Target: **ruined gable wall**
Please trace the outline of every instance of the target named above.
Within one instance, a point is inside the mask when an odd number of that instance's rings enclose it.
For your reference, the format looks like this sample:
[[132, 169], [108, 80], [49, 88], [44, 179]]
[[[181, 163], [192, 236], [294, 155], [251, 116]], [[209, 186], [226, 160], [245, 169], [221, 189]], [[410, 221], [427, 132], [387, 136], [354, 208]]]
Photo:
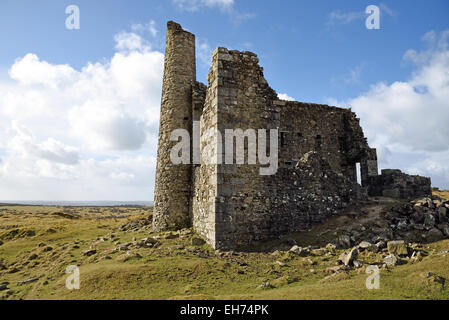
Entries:
[[[273, 101], [278, 95], [269, 87], [258, 64], [258, 59], [255, 54], [247, 52], [229, 51], [223, 48], [218, 48], [213, 54], [213, 64], [217, 66], [218, 73], [217, 92], [218, 127], [225, 140], [225, 129], [262, 129], [277, 128], [279, 124], [279, 109], [273, 105]], [[218, 195], [216, 209], [216, 230], [217, 248], [234, 248], [240, 245], [247, 244], [249, 240], [264, 240], [268, 231], [269, 212], [267, 202], [266, 179], [260, 175], [258, 164], [254, 165], [247, 165], [247, 149], [245, 155], [245, 165], [218, 164]], [[260, 234], [261, 229], [267, 231]]]

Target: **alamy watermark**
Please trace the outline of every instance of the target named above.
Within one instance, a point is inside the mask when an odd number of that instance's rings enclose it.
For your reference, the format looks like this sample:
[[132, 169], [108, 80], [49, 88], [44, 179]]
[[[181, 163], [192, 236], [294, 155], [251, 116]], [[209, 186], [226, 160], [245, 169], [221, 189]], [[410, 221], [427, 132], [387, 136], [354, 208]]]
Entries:
[[369, 290], [377, 289], [376, 290], [380, 289], [380, 271], [378, 266], [376, 265], [371, 265], [366, 268], [366, 274], [370, 274], [369, 275], [366, 280], [366, 288]]
[[80, 10], [78, 6], [76, 5], [70, 5], [66, 7], [65, 13], [69, 15], [66, 19], [65, 24], [66, 28], [69, 30], [79, 30], [80, 28]]
[[369, 15], [365, 21], [365, 25], [368, 30], [376, 29], [376, 30], [380, 29], [380, 9], [378, 6], [374, 5], [370, 5], [366, 7], [365, 12], [365, 13]]
[[70, 290], [79, 290], [80, 288], [80, 271], [78, 267], [73, 265], [71, 265], [66, 268], [66, 274], [70, 274], [69, 275], [66, 280], [66, 288]]
[[[267, 167], [260, 167], [259, 171], [260, 175], [272, 175], [276, 174], [278, 167], [278, 129], [249, 129], [245, 130], [239, 129], [226, 129], [224, 134], [225, 136], [224, 151], [223, 146], [222, 133], [213, 127], [204, 132], [200, 132], [200, 121], [193, 121], [193, 136], [191, 140], [189, 131], [185, 129], [176, 129], [171, 133], [170, 140], [178, 142], [170, 151], [170, 157], [171, 161], [174, 165], [187, 164], [204, 164], [208, 165], [227, 164], [236, 164], [241, 165], [245, 164], [245, 152], [247, 155], [247, 165], [253, 165], [259, 164]], [[247, 143], [246, 153], [245, 151], [245, 139]], [[269, 131], [269, 138], [266, 132]], [[267, 149], [267, 142], [270, 142]]]

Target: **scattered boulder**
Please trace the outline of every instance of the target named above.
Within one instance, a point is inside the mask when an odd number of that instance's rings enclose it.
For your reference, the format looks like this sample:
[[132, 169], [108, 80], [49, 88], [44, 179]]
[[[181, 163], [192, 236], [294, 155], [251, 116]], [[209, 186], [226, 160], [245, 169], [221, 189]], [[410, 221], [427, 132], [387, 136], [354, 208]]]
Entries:
[[350, 269], [350, 267], [349, 266], [341, 265], [336, 265], [338, 266], [329, 267], [325, 269], [325, 272], [326, 274], [337, 273], [341, 271], [345, 271]]
[[94, 249], [89, 249], [83, 252], [84, 257], [85, 256], [91, 256], [97, 253], [98, 252]]
[[339, 246], [340, 247], [344, 249], [350, 248], [351, 246], [351, 240], [349, 236], [347, 235], [342, 235], [338, 237], [337, 242]]
[[[280, 251], [278, 250], [276, 250], [270, 254], [273, 256], [278, 256], [280, 255]], [[216, 254], [219, 255], [220, 255], [221, 253], [223, 253], [218, 250], [216, 250]]]
[[316, 249], [312, 250], [312, 254], [316, 256], [322, 256], [324, 255], [329, 251], [325, 248], [318, 248], [320, 249]]
[[367, 250], [368, 251], [375, 252], [375, 253], [379, 251], [381, 249], [378, 246], [374, 245], [367, 241], [363, 241], [358, 245], [359, 251], [363, 251]]
[[420, 262], [423, 258], [423, 257], [420, 251], [414, 251], [410, 259], [411, 262]]
[[357, 248], [353, 248], [349, 253], [344, 252], [339, 256], [338, 261], [342, 262], [345, 266], [347, 266], [352, 265], [354, 261], [358, 258], [358, 250]]
[[132, 260], [141, 259], [142, 257], [140, 254], [129, 251], [127, 251], [127, 252], [121, 255], [116, 258], [116, 261], [121, 262], [126, 262]]
[[426, 237], [427, 241], [431, 242], [438, 241], [444, 239], [444, 235], [443, 234], [440, 230], [436, 228], [432, 228], [427, 234]]
[[418, 211], [417, 211], [415, 212], [411, 215], [412, 222], [413, 220], [414, 222], [415, 223], [420, 224], [424, 222], [424, 214], [422, 212]]
[[137, 246], [139, 247], [143, 247], [150, 248], [155, 246], [158, 242], [158, 241], [153, 238], [144, 238], [137, 242]]
[[436, 220], [434, 215], [430, 213], [426, 213], [425, 215], [424, 213], [424, 227], [428, 230], [432, 229], [435, 226]]
[[37, 254], [33, 254], [29, 256], [28, 260], [34, 260], [38, 258], [38, 255]]
[[445, 223], [449, 222], [448, 221], [448, 219], [446, 213], [443, 213], [439, 210], [444, 209], [447, 211], [447, 209], [445, 208], [439, 208], [438, 216], [436, 217], [438, 217], [438, 221], [440, 224]]
[[204, 240], [201, 238], [197, 237], [193, 237], [191, 240], [191, 244], [194, 246], [201, 246], [205, 244], [205, 240]]
[[398, 261], [397, 257], [393, 254], [392, 254], [388, 255], [388, 256], [384, 258], [384, 263], [389, 267], [391, 267], [396, 266], [396, 265]]
[[448, 212], [449, 212], [447, 208], [442, 206], [438, 208], [438, 213], [443, 216], [447, 217], [448, 216]]
[[380, 241], [378, 242], [377, 242], [375, 246], [379, 249], [377, 250], [381, 250], [387, 247], [386, 242], [384, 241]]
[[317, 262], [312, 260], [313, 259], [308, 258], [303, 260], [304, 261], [308, 264], [314, 266], [312, 265], [317, 265]]
[[442, 224], [438, 226], [440, 230], [441, 230], [445, 237], [449, 237], [449, 224], [445, 223], [446, 224]]
[[164, 234], [163, 238], [168, 239], [174, 239], [179, 238], [179, 234], [178, 233], [174, 233], [170, 232], [165, 234]]
[[308, 248], [303, 248], [296, 245], [294, 245], [289, 251], [300, 256], [302, 256], [304, 257], [309, 255], [310, 253], [310, 249]]
[[372, 246], [372, 244], [371, 243], [366, 241], [363, 241], [358, 245], [359, 249], [366, 250], [371, 248]]
[[[426, 239], [430, 241], [442, 240], [441, 234], [435, 230], [431, 231], [433, 229], [439, 229], [442, 233], [443, 237], [449, 237], [449, 230], [448, 215], [449, 201], [434, 196], [428, 197], [407, 203], [399, 204], [385, 209], [381, 216], [382, 218], [374, 222], [375, 227], [369, 229], [371, 233], [385, 241], [400, 239], [404, 239], [408, 241], [421, 241]], [[430, 232], [430, 238], [425, 236]]]
[[119, 251], [128, 251], [129, 249], [132, 245], [132, 243], [126, 243], [119, 245], [118, 248]]
[[408, 255], [408, 250], [405, 241], [401, 240], [397, 241], [389, 241], [387, 244], [388, 252], [391, 254], [398, 256], [404, 256]]
[[269, 282], [265, 282], [263, 283], [258, 287], [261, 289], [265, 290], [269, 289], [273, 289], [275, 287]]

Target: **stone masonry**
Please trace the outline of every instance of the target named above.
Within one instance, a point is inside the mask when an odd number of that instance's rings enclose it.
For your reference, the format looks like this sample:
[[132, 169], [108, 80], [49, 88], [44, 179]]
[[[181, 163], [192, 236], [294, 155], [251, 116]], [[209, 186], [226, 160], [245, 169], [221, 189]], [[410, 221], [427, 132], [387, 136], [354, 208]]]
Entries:
[[165, 58], [160, 120], [159, 139], [157, 162], [154, 207], [155, 205], [153, 226], [155, 230], [175, 229], [190, 226], [190, 220], [189, 208], [191, 189], [191, 167], [184, 165], [175, 166], [171, 163], [169, 155], [171, 149], [176, 143], [169, 140], [172, 130], [181, 129], [192, 130], [192, 87], [196, 80], [195, 41], [195, 36], [185, 31], [177, 23], [169, 22], [167, 26], [166, 51]]
[[432, 195], [430, 178], [423, 177], [415, 175], [414, 176], [403, 173], [399, 170], [386, 169], [382, 171], [381, 175], [369, 177], [368, 192], [370, 196], [381, 196], [404, 199], [411, 199]]
[[[153, 222], [154, 230], [175, 230], [191, 226], [215, 249], [246, 249], [255, 241], [265, 240], [289, 233], [303, 230], [332, 216], [338, 215], [343, 208], [370, 195], [381, 195], [406, 198], [430, 194], [430, 178], [395, 175], [393, 179], [387, 170], [378, 175], [376, 150], [369, 147], [357, 117], [351, 110], [323, 105], [279, 100], [277, 94], [269, 85], [265, 78], [257, 56], [253, 53], [218, 48], [214, 51], [207, 86], [196, 81], [195, 52], [195, 37], [173, 21], [168, 23], [160, 125]], [[235, 160], [232, 165], [219, 160], [224, 157], [225, 143], [209, 133], [211, 128], [223, 134], [226, 130], [247, 129], [265, 132], [267, 140], [272, 129], [278, 132], [277, 146], [268, 146], [267, 155], [278, 150], [278, 169], [275, 175], [260, 175], [261, 170], [267, 166], [256, 164], [238, 164]], [[201, 161], [197, 163], [175, 165], [170, 162], [170, 151], [177, 142], [170, 141], [171, 131], [183, 128], [190, 133], [192, 149], [199, 148], [207, 150], [207, 146], [215, 145], [216, 149], [201, 153]], [[244, 144], [245, 160], [248, 160], [249, 135]], [[357, 182], [357, 163], [360, 164], [361, 186]], [[195, 161], [195, 152], [191, 152], [190, 159]]]

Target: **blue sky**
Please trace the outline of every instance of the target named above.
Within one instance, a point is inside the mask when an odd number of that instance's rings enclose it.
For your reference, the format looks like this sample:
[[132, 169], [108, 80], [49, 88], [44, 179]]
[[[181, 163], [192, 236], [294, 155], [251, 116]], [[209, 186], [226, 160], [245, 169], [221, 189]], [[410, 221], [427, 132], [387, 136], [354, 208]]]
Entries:
[[[268, 81], [276, 91], [298, 100], [352, 107], [359, 115], [371, 144], [378, 148], [382, 167], [400, 168], [407, 172], [430, 175], [437, 186], [449, 188], [449, 151], [448, 132], [443, 125], [449, 121], [448, 88], [447, 31], [449, 27], [449, 1], [324, 1], [188, 0], [151, 1], [147, 0], [43, 1], [3, 0], [0, 5], [0, 39], [3, 44], [0, 56], [0, 144], [0, 198], [16, 200], [151, 200], [152, 196], [162, 54], [164, 50], [165, 23], [169, 20], [175, 20], [197, 36], [198, 81], [205, 82], [211, 51], [218, 46], [258, 53]], [[365, 26], [365, 7], [376, 4], [381, 9], [380, 30], [368, 30]], [[66, 30], [66, 6], [73, 4], [80, 8], [80, 30]], [[101, 121], [94, 121], [85, 114], [95, 117], [107, 113], [112, 107], [112, 112]], [[146, 65], [145, 70], [138, 70], [141, 63]], [[120, 136], [120, 129], [129, 133]], [[88, 88], [95, 88], [97, 95]]]
[[[31, 51], [35, 53], [42, 59], [57, 64], [69, 64], [78, 70], [88, 62], [111, 57], [114, 47], [114, 34], [129, 29], [132, 24], [143, 23], [154, 20], [160, 32], [155, 44], [158, 49], [163, 50], [164, 24], [169, 20], [175, 20], [204, 40], [213, 48], [217, 46], [253, 51], [259, 54], [267, 78], [275, 90], [290, 92], [297, 99], [319, 102], [329, 96], [339, 99], [354, 95], [368, 88], [373, 82], [382, 81], [389, 82], [405, 78], [410, 72], [410, 67], [402, 62], [403, 53], [410, 48], [422, 47], [421, 38], [429, 30], [443, 30], [448, 27], [449, 3], [445, 0], [418, 1], [412, 2], [403, 0], [378, 2], [354, 0], [350, 1], [281, 1], [259, 1], [255, 0], [235, 1], [232, 10], [221, 10], [217, 7], [200, 6], [196, 11], [182, 10], [172, 1], [134, 0], [130, 2], [121, 0], [71, 1], [54, 0], [40, 1], [6, 0], [1, 3], [0, 38], [6, 46], [0, 53], [0, 64], [2, 69], [9, 68], [15, 59]], [[382, 7], [381, 30], [366, 30], [363, 12], [369, 4], [376, 4]], [[82, 27], [78, 32], [65, 29], [65, 9], [70, 3], [80, 6]], [[343, 85], [340, 80], [346, 75], [350, 77], [352, 71], [360, 72], [357, 83]], [[334, 12], [348, 15], [348, 20], [336, 19], [332, 22], [329, 14]], [[199, 80], [205, 81], [208, 68], [204, 66], [199, 69]], [[352, 13], [360, 13], [361, 18], [350, 18]]]

